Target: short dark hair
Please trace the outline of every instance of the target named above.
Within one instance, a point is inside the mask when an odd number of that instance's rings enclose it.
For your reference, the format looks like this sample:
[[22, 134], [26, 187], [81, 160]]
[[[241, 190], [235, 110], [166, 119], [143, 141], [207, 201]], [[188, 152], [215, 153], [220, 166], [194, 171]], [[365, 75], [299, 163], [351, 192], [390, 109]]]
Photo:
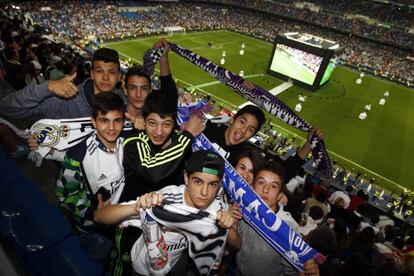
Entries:
[[335, 248], [337, 243], [335, 233], [329, 226], [324, 226], [320, 225], [310, 232], [309, 231], [308, 238], [308, 244], [315, 249], [320, 253], [326, 256], [330, 254], [334, 249]]
[[309, 217], [310, 217], [314, 220], [318, 220], [322, 218], [323, 216], [323, 211], [321, 207], [317, 206], [312, 206], [309, 210]]
[[115, 50], [107, 48], [104, 47], [99, 49], [94, 52], [92, 62], [92, 67], [94, 61], [102, 61], [106, 63], [113, 62], [111, 63], [116, 63], [118, 66], [118, 70], [120, 70], [120, 64], [118, 52]]
[[121, 111], [124, 117], [124, 105], [123, 101], [120, 96], [111, 92], [100, 92], [102, 93], [95, 94], [93, 99], [92, 108], [92, 116], [93, 118], [97, 118], [98, 114], [101, 113], [104, 115], [112, 111]]
[[[258, 167], [257, 173], [258, 174], [262, 171], [269, 171], [279, 176], [282, 182], [282, 186], [280, 190], [285, 193], [286, 172], [285, 171], [283, 164], [280, 162], [275, 161], [271, 160], [272, 161], [268, 161], [265, 163], [259, 168]], [[257, 175], [254, 177], [256, 178]]]
[[128, 79], [132, 76], [134, 76], [146, 78], [150, 86], [151, 86], [151, 80], [149, 75], [145, 72], [143, 67], [142, 66], [138, 66], [134, 65], [133, 66], [129, 68], [126, 74], [125, 79], [125, 84], [128, 84]]
[[357, 196], [363, 199], [365, 198], [365, 193], [362, 189], [357, 192]]
[[229, 161], [232, 166], [235, 167], [240, 160], [240, 159], [245, 158], [245, 157], [250, 159], [252, 163], [254, 176], [256, 175], [258, 169], [265, 163], [265, 159], [257, 149], [250, 147], [248, 147], [248, 148], [237, 155], [232, 155], [229, 157]]
[[145, 100], [143, 110], [142, 112], [144, 119], [152, 113], [159, 115], [162, 119], [168, 116], [172, 116], [175, 123], [177, 115], [177, 96], [171, 95], [163, 91], [156, 90], [150, 93]]
[[234, 115], [234, 119], [235, 119], [240, 116], [247, 113], [252, 115], [256, 118], [258, 122], [258, 126], [255, 133], [257, 133], [261, 128], [265, 121], [265, 117], [264, 113], [261, 109], [254, 105], [247, 105], [242, 108]]

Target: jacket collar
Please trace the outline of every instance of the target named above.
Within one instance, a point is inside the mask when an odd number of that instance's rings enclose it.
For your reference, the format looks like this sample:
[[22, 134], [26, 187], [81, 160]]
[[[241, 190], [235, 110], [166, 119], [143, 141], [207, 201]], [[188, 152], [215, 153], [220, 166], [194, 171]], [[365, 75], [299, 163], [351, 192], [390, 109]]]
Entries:
[[92, 108], [92, 105], [93, 99], [95, 92], [94, 94], [94, 89], [93, 80], [91, 79], [86, 79], [84, 83], [84, 95], [87, 101]]

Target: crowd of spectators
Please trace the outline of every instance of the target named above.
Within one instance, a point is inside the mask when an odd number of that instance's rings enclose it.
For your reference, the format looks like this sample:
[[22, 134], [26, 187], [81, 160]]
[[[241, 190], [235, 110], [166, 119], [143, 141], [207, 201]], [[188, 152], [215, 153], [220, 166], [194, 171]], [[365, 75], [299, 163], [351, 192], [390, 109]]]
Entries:
[[213, 0], [211, 1], [200, 1], [205, 2], [222, 3], [229, 5], [237, 6], [297, 19], [321, 26], [368, 37], [383, 42], [393, 43], [405, 47], [413, 49], [413, 35], [408, 33], [409, 29], [413, 26], [413, 13], [411, 8], [392, 5], [386, 5], [369, 1], [335, 1], [335, 2], [323, 0], [307, 1], [255, 1]]
[[[334, 16], [339, 10], [348, 11], [355, 7], [346, 1], [340, 1], [339, 5], [335, 7], [335, 13], [318, 13], [305, 9], [300, 9], [289, 6], [285, 2], [261, 1], [225, 1], [226, 6], [200, 3], [151, 4], [147, 9], [143, 8], [132, 13], [122, 12], [123, 8], [119, 2], [86, 2], [79, 6], [77, 2], [53, 1], [55, 2], [44, 2], [44, 7], [51, 7], [50, 11], [41, 11], [38, 5], [31, 2], [24, 2], [20, 4], [21, 11], [29, 12], [34, 21], [42, 26], [59, 41], [81, 45], [86, 42], [89, 36], [105, 41], [109, 39], [119, 39], [129, 36], [138, 36], [153, 32], [162, 32], [164, 27], [173, 26], [181, 26], [188, 31], [206, 29], [227, 29], [248, 34], [265, 40], [272, 41], [278, 33], [293, 31], [308, 33], [338, 42], [344, 50], [340, 55], [340, 61], [351, 66], [370, 71], [375, 74], [381, 76], [410, 85], [414, 84], [414, 63], [406, 58], [411, 52], [404, 47], [410, 48], [414, 40], [414, 35], [394, 28], [390, 31], [381, 27], [367, 24], [362, 20], [351, 21], [342, 17]], [[323, 3], [328, 1], [318, 1], [314, 4], [322, 5], [326, 4], [327, 9], [333, 8], [331, 4]], [[396, 46], [384, 44], [384, 37], [397, 44]], [[362, 11], [366, 4], [357, 4]], [[381, 39], [372, 35], [379, 34]], [[304, 22], [313, 21], [313, 25]], [[273, 11], [270, 16], [267, 11]], [[221, 3], [224, 1], [212, 1]], [[341, 23], [346, 21], [345, 26]]]

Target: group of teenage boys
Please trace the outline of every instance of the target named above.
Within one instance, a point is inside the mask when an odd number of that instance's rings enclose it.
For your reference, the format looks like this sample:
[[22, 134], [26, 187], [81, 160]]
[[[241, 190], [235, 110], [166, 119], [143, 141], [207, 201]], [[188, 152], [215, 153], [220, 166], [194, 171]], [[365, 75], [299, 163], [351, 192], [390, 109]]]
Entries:
[[[11, 117], [28, 117], [36, 115], [41, 118], [66, 119], [90, 116], [94, 130], [92, 135], [64, 153], [55, 193], [60, 203], [70, 214], [86, 245], [85, 249], [97, 260], [107, 257], [111, 242], [102, 242], [102, 238], [111, 240], [114, 230], [103, 225], [115, 225], [130, 217], [139, 215], [139, 210], [160, 205], [166, 196], [181, 204], [218, 213], [218, 224], [229, 231], [228, 245], [241, 250], [238, 257], [245, 266], [239, 270], [239, 275], [256, 275], [255, 264], [261, 260], [260, 265], [266, 275], [296, 274], [297, 270], [285, 271], [274, 264], [264, 262], [266, 255], [274, 255], [283, 262], [287, 262], [272, 248], [247, 224], [242, 221], [238, 224], [241, 217], [229, 211], [226, 202], [218, 198], [224, 167], [224, 159], [236, 155], [250, 147], [248, 140], [259, 131], [265, 120], [264, 111], [253, 105], [248, 105], [239, 110], [228, 125], [217, 125], [197, 114], [192, 115], [183, 129], [179, 131], [177, 125], [177, 110], [178, 92], [170, 72], [168, 59], [169, 45], [164, 39], [153, 45], [165, 49], [160, 61], [161, 90], [152, 90], [150, 77], [139, 66], [128, 69], [124, 82], [124, 91], [115, 87], [121, 79], [119, 57], [115, 50], [104, 48], [95, 51], [92, 62], [91, 77], [78, 86], [73, 85], [74, 75], [37, 85], [30, 85], [5, 97], [0, 103], [1, 112]], [[313, 133], [320, 135], [320, 131], [312, 129], [307, 142], [295, 155], [279, 165], [272, 161], [263, 166], [253, 177], [253, 188], [274, 212], [280, 212], [278, 205], [286, 179], [294, 176], [311, 150], [310, 138]], [[135, 229], [120, 235], [127, 240], [124, 251], [118, 252], [123, 264], [114, 270], [114, 274], [151, 275], [146, 254], [149, 254], [143, 245], [141, 232]], [[170, 275], [182, 275], [188, 264], [180, 260], [189, 242], [185, 242], [178, 252], [169, 252]], [[210, 151], [192, 152], [191, 147], [194, 138], [203, 132], [222, 156]], [[171, 229], [165, 229], [167, 245], [183, 240], [179, 233]], [[305, 265], [306, 275], [318, 275], [317, 265]], [[131, 121], [136, 129], [124, 131], [125, 119]], [[95, 252], [100, 243], [105, 249]], [[185, 266], [180, 271], [179, 266]]]

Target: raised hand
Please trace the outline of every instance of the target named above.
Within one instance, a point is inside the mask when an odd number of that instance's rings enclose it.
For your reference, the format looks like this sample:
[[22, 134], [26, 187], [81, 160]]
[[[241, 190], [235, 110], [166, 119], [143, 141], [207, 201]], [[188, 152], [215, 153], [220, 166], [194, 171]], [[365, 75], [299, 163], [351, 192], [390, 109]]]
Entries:
[[228, 211], [220, 210], [218, 211], [217, 212], [217, 218], [218, 224], [219, 226], [224, 228], [229, 229], [233, 226], [234, 222], [234, 219], [232, 213]]
[[152, 192], [143, 195], [140, 197], [139, 198], [137, 202], [136, 209], [139, 213], [139, 209], [146, 209], [157, 206], [160, 206], [163, 200], [163, 194], [159, 193]]
[[48, 90], [50, 91], [57, 96], [65, 98], [70, 98], [76, 95], [78, 91], [78, 89], [74, 83], [73, 82], [73, 81], [76, 77], [76, 71], [74, 74], [65, 76], [65, 77], [59, 80], [49, 80], [48, 83]]

